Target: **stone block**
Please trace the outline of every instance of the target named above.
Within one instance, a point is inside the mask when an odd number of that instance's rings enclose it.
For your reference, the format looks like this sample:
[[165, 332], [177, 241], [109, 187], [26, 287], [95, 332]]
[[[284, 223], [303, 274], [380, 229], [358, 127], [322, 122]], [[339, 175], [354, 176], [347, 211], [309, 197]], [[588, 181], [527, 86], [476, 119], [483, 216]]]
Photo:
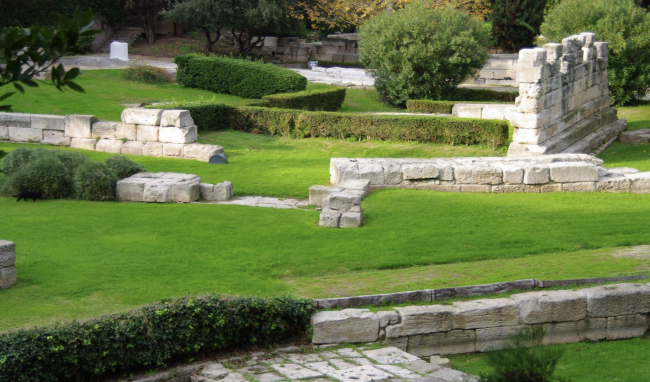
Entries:
[[313, 329], [312, 343], [317, 344], [348, 343], [374, 342], [378, 340], [379, 324], [379, 320], [378, 316], [366, 309], [346, 309], [339, 311], [323, 311], [315, 313], [312, 317], [311, 322]]
[[514, 300], [506, 298], [499, 298], [497, 299], [485, 299], [473, 301], [454, 302], [453, 305], [452, 329], [471, 329], [484, 328], [498, 326], [513, 326], [519, 324], [519, 319], [517, 303]]
[[15, 265], [15, 243], [10, 241], [0, 240], [0, 268], [10, 267]]
[[482, 113], [483, 107], [481, 106], [465, 106], [465, 105], [457, 108], [458, 117], [463, 118], [482, 119]]
[[578, 182], [576, 183], [566, 183], [562, 184], [562, 190], [565, 192], [596, 192], [596, 182]]
[[544, 184], [540, 186], [540, 192], [542, 193], [557, 192], [561, 192], [562, 190], [562, 184]]
[[340, 222], [341, 216], [341, 212], [331, 211], [322, 211], [319, 217], [319, 226], [329, 228], [338, 228]]
[[539, 67], [533, 67], [521, 66], [521, 62], [517, 69], [517, 80], [521, 83], [538, 83], [543, 81], [547, 79], [546, 67], [543, 66]]
[[77, 138], [92, 138], [92, 125], [98, 121], [97, 117], [90, 115], [66, 115], [64, 125], [65, 123], [65, 133], [66, 137]]
[[183, 144], [165, 143], [163, 145], [163, 156], [165, 157], [178, 158], [182, 158], [183, 156]]
[[486, 105], [483, 107], [482, 114], [482, 119], [487, 119], [504, 120], [505, 118], [504, 114], [505, 112], [505, 108], [504, 108], [499, 105], [500, 106], [492, 105]]
[[157, 109], [131, 108], [123, 110], [121, 117], [122, 123], [141, 125], [160, 126], [163, 110]]
[[488, 185], [479, 185], [472, 184], [468, 185], [460, 185], [460, 192], [467, 193], [487, 193], [491, 192], [491, 190], [492, 186]]
[[368, 192], [370, 184], [370, 181], [366, 179], [353, 179], [351, 180], [347, 180], [342, 182], [337, 186], [349, 191], [360, 191], [365, 196]]
[[[491, 192], [496, 193], [541, 193], [541, 185], [536, 185], [512, 184], [508, 184], [504, 185], [497, 185], [491, 187]], [[561, 188], [558, 190], [561, 191]]]
[[523, 183], [523, 178], [524, 172], [522, 167], [513, 165], [502, 164], [498, 166], [502, 169], [503, 177], [503, 182], [507, 184], [519, 184]]
[[16, 285], [17, 277], [17, 272], [15, 266], [9, 266], [11, 267], [0, 268], [0, 289], [4, 289], [12, 287]]
[[309, 204], [314, 206], [321, 207], [324, 199], [332, 192], [339, 192], [344, 189], [340, 187], [324, 186], [320, 185], [316, 185], [309, 188]]
[[394, 308], [399, 312], [401, 319], [401, 323], [386, 327], [386, 338], [392, 338], [446, 331], [451, 330], [453, 309], [451, 306], [443, 305], [429, 305], [427, 306], [411, 306]]
[[233, 193], [233, 186], [231, 182], [226, 181], [215, 185], [209, 184], [201, 183], [199, 187], [200, 187], [200, 196], [207, 201], [227, 201], [232, 199]]
[[11, 141], [22, 142], [41, 142], [43, 139], [43, 130], [39, 129], [26, 128], [14, 127], [8, 127], [9, 138]]
[[386, 185], [396, 185], [402, 183], [403, 179], [403, 170], [401, 165], [388, 162], [382, 163], [384, 175], [384, 181]]
[[358, 212], [361, 201], [363, 197], [363, 193], [356, 191], [344, 191], [340, 192], [335, 192], [331, 193], [324, 199], [323, 204], [323, 210], [334, 210], [340, 212]]
[[129, 178], [118, 180], [117, 184], [116, 189], [117, 200], [123, 202], [123, 201], [142, 202], [144, 201], [143, 195], [144, 193], [144, 183], [135, 179]]
[[72, 138], [70, 142], [70, 147], [72, 148], [88, 150], [95, 150], [95, 147], [97, 142], [95, 139], [87, 138]]
[[9, 140], [9, 131], [8, 127], [4, 126], [0, 126], [0, 140]]
[[431, 163], [424, 163], [420, 162], [422, 163], [406, 164], [402, 165], [403, 179], [407, 180], [430, 179], [434, 179], [439, 177], [440, 171], [439, 167]]
[[611, 178], [607, 178], [599, 179], [596, 185], [596, 190], [602, 192], [610, 192], [614, 193], [621, 192], [630, 192], [631, 180], [628, 178], [621, 176], [622, 177]]
[[377, 163], [358, 163], [359, 175], [359, 179], [366, 179], [370, 180], [370, 185], [381, 185], [385, 184], [384, 177], [384, 171], [382, 165]]
[[400, 318], [398, 313], [396, 311], [392, 310], [390, 311], [381, 311], [377, 312], [377, 315], [379, 319], [379, 325], [382, 329], [390, 324], [396, 324], [398, 323]]
[[542, 184], [549, 183], [550, 179], [550, 174], [548, 166], [538, 165], [534, 165], [532, 166], [524, 166], [524, 184]]
[[184, 127], [190, 127], [195, 126], [194, 122], [189, 111], [190, 110], [164, 110], [161, 117], [160, 127], [177, 127], [179, 128]]
[[170, 143], [183, 144], [192, 143], [197, 141], [197, 126], [191, 126], [189, 127], [161, 127], [159, 131], [159, 141], [165, 143]]
[[630, 192], [636, 194], [646, 194], [650, 193], [650, 172], [643, 172], [645, 173], [629, 174], [624, 175], [631, 180]]
[[123, 144], [122, 140], [104, 139], [99, 139], [96, 144], [95, 150], [98, 151], [117, 154], [121, 153], [121, 148]]
[[363, 354], [372, 360], [381, 364], [401, 364], [409, 366], [409, 367], [422, 362], [419, 358], [403, 350], [396, 347], [392, 346], [373, 350], [367, 350], [363, 351]]
[[58, 130], [43, 130], [43, 138], [42, 143], [45, 144], [60, 146], [70, 146], [71, 137], [66, 137], [64, 131]]
[[0, 113], [0, 126], [6, 127], [27, 128], [31, 128], [31, 114], [15, 113]]
[[339, 227], [342, 228], [353, 228], [360, 227], [362, 222], [362, 212], [343, 212], [341, 215]]
[[549, 163], [548, 165], [550, 172], [550, 178], [553, 182], [560, 183], [589, 182], [593, 182], [598, 180], [598, 168], [592, 164], [588, 163], [572, 162], [557, 162], [553, 163]]
[[523, 129], [540, 129], [544, 127], [549, 123], [550, 113], [550, 109], [545, 109], [538, 113], [525, 113], [521, 111], [518, 107], [516, 112], [511, 113], [509, 121], [513, 127]]
[[587, 297], [587, 309], [589, 317], [606, 317], [641, 314], [647, 314], [650, 310], [650, 286], [643, 284], [616, 284], [584, 289], [580, 291]]
[[159, 137], [160, 127], [153, 125], [136, 125], [136, 137], [137, 141], [150, 142], [159, 142]]
[[559, 344], [580, 342], [585, 340], [596, 341], [605, 339], [607, 323], [606, 319], [600, 318], [591, 319], [567, 322], [549, 323], [543, 325], [546, 332], [542, 342], [543, 345]]
[[152, 142], [146, 142], [142, 147], [142, 156], [162, 157], [163, 155], [163, 145], [162, 143]]
[[166, 203], [172, 201], [172, 188], [170, 183], [164, 182], [150, 182], [144, 184], [143, 201], [149, 203]]
[[208, 162], [212, 156], [219, 154], [223, 154], [223, 147], [217, 145], [213, 145], [196, 143], [193, 143], [184, 145], [183, 152], [183, 157], [187, 159], [194, 159], [199, 161]]
[[92, 125], [91, 130], [92, 138], [101, 139], [116, 139], [116, 135], [117, 125], [122, 124], [119, 122], [96, 122]]
[[359, 179], [359, 172], [358, 165], [356, 160], [352, 160], [345, 158], [332, 158], [330, 161], [330, 182], [335, 185], [336, 185], [343, 181], [348, 180], [355, 179]]
[[136, 155], [138, 156], [143, 155], [142, 152], [143, 147], [145, 144], [144, 142], [134, 141], [125, 141], [121, 148], [121, 153], [125, 155]]
[[607, 318], [607, 327], [606, 336], [607, 340], [615, 340], [632, 338], [644, 336], [647, 328], [647, 315], [643, 314], [636, 314], [634, 315], [630, 315], [610, 317]]
[[575, 321], [585, 319], [587, 312], [587, 299], [585, 295], [578, 292], [568, 290], [557, 291], [530, 292], [512, 295], [511, 297], [518, 304], [519, 320], [519, 324], [536, 324], [552, 322]]
[[50, 130], [65, 131], [65, 116], [51, 115], [47, 115], [31, 114], [31, 128], [41, 129], [46, 130]]
[[459, 354], [476, 352], [476, 334], [474, 330], [452, 330], [454, 331], [426, 334], [409, 337], [408, 348], [408, 352], [419, 357], [425, 357], [438, 354]]
[[526, 325], [519, 325], [515, 326], [507, 326], [487, 328], [476, 329], [476, 351], [482, 352], [502, 349], [509, 339], [516, 335], [521, 331], [525, 329]]
[[194, 202], [198, 200], [200, 195], [199, 183], [185, 182], [180, 183], [175, 183], [171, 184], [171, 201], [182, 203], [187, 203]]

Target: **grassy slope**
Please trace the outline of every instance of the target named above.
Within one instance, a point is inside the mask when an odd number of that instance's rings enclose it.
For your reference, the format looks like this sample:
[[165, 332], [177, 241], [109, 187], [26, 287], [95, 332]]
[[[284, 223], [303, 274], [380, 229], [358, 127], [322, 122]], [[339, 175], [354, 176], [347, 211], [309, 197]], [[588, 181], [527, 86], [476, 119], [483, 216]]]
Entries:
[[[584, 343], [560, 345], [566, 349], [564, 356], [560, 359], [556, 371], [555, 376], [564, 378], [573, 382], [609, 382], [613, 381], [628, 382], [635, 382], [645, 380], [650, 370], [650, 337], [620, 341], [611, 341], [595, 343]], [[492, 369], [484, 363], [482, 354], [450, 356], [451, 366], [456, 369], [473, 374], [486, 373]]]

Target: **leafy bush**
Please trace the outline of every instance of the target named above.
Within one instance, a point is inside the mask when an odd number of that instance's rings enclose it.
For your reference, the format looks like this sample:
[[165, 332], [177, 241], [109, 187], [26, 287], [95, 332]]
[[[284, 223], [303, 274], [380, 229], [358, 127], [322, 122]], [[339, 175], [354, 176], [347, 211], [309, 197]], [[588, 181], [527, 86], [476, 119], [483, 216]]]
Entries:
[[411, 100], [407, 101], [407, 109], [409, 112], [426, 113], [434, 113], [451, 114], [453, 107], [456, 103], [509, 103], [514, 102], [519, 93], [505, 92], [500, 92], [482, 89], [472, 89], [460, 88], [447, 100], [442, 101], [424, 100]]
[[182, 86], [205, 89], [218, 93], [235, 95], [245, 98], [261, 98], [266, 95], [289, 92], [301, 91], [306, 89], [307, 82], [306, 78], [290, 70], [267, 64], [247, 60], [213, 56], [207, 57], [194, 54], [176, 57], [175, 61], [178, 66], [176, 79]]
[[541, 32], [547, 40], [560, 42], [564, 38], [579, 32], [588, 31], [595, 32], [597, 36], [597, 41], [605, 41], [609, 43], [609, 58], [608, 73], [611, 99], [613, 104], [618, 105], [627, 104], [636, 99], [643, 98], [650, 88], [650, 17], [646, 10], [637, 6], [635, 0], [563, 0], [551, 10], [541, 28]]
[[106, 159], [106, 163], [107, 167], [115, 176], [117, 180], [126, 178], [138, 173], [147, 171], [143, 166], [131, 160], [124, 156], [120, 155], [116, 155]]
[[333, 87], [328, 89], [320, 89], [310, 90], [294, 93], [285, 93], [266, 96], [262, 97], [262, 105], [265, 107], [272, 107], [286, 109], [295, 109], [315, 111], [338, 111], [345, 99], [346, 89], [344, 88]]
[[80, 153], [62, 150], [40, 150], [42, 153], [42, 155], [50, 155], [56, 158], [61, 161], [71, 175], [75, 174], [77, 168], [86, 163], [91, 161], [88, 157]]
[[147, 65], [130, 65], [127, 69], [122, 72], [122, 77], [127, 80], [141, 82], [158, 85], [172, 82], [174, 77], [163, 69]]
[[450, 7], [434, 8], [430, 1], [413, 2], [401, 10], [383, 13], [361, 25], [360, 57], [363, 64], [369, 68], [374, 68], [375, 86], [382, 100], [391, 105], [403, 107], [408, 99], [431, 99], [438, 100], [453, 92], [462, 81], [476, 70], [482, 68], [487, 60], [490, 38], [480, 22], [470, 16], [467, 12]]
[[491, 16], [492, 32], [497, 45], [511, 51], [516, 52], [523, 47], [531, 45], [534, 39], [539, 33], [539, 29], [544, 17], [544, 12], [547, 0], [494, 0]]
[[117, 178], [113, 172], [106, 164], [99, 162], [89, 161], [77, 169], [74, 176], [75, 196], [80, 199], [92, 201], [110, 201], [115, 200]]
[[545, 331], [541, 325], [526, 329], [508, 340], [503, 350], [485, 353], [485, 360], [488, 365], [494, 368], [494, 370], [480, 376], [480, 382], [547, 382], [560, 381], [560, 379], [552, 377], [558, 362], [564, 353], [565, 348], [556, 346], [541, 346]]
[[3, 159], [2, 164], [2, 169], [4, 173], [8, 175], [13, 173], [20, 169], [21, 167], [25, 166], [31, 162], [33, 158], [40, 151], [44, 151], [41, 149], [35, 149], [19, 148], [9, 152]]
[[147, 108], [173, 110], [189, 110], [198, 132], [216, 131], [230, 128], [229, 127], [230, 114], [235, 107], [210, 101], [191, 101], [189, 102], [175, 102], [144, 106]]
[[406, 106], [408, 112], [415, 113], [422, 113], [445, 114], [452, 114], [453, 106], [458, 102], [454, 101], [444, 101], [422, 100], [408, 100]]
[[124, 14], [122, 2], [114, 0], [109, 1], [103, 0], [23, 0], [19, 1], [2, 1], [2, 12], [0, 12], [0, 29], [7, 27], [21, 27], [25, 28], [35, 24], [46, 26], [56, 26], [60, 21], [56, 13], [62, 14], [71, 18], [78, 7], [83, 10], [92, 9], [94, 14], [102, 16], [109, 26], [113, 26], [122, 21]]
[[41, 192], [43, 199], [56, 199], [68, 197], [73, 193], [73, 180], [68, 170], [62, 162], [54, 156], [46, 155], [38, 155], [35, 160], [31, 161], [27, 164], [19, 167], [18, 169], [11, 173], [6, 181], [7, 192], [12, 193], [18, 193], [28, 191], [32, 191]]
[[0, 353], [2, 357], [2, 370], [0, 382], [81, 380], [97, 380], [99, 376], [141, 368], [162, 366], [168, 362], [226, 349], [240, 348], [252, 345], [268, 346], [305, 335], [314, 306], [311, 300], [283, 297], [268, 299], [255, 298], [225, 298], [217, 296], [195, 298], [184, 298], [156, 303], [131, 312], [106, 316], [86, 322], [72, 322], [0, 334]]

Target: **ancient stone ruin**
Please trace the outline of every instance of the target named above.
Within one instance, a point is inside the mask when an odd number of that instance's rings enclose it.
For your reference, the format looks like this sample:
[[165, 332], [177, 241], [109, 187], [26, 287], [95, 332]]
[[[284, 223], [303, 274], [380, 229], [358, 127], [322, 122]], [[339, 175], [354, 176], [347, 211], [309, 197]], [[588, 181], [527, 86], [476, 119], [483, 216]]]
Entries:
[[4, 240], [0, 240], [0, 289], [4, 289], [12, 287], [16, 285], [17, 277], [17, 273], [15, 265], [15, 246], [14, 242]]
[[197, 175], [177, 173], [164, 173], [139, 173], [127, 178], [117, 181], [116, 193], [118, 201], [144, 202], [151, 203], [164, 203], [168, 202], [185, 203], [196, 202], [200, 197], [209, 202], [216, 201], [229, 201], [233, 195], [233, 185], [228, 181], [214, 185], [201, 182], [201, 178]]

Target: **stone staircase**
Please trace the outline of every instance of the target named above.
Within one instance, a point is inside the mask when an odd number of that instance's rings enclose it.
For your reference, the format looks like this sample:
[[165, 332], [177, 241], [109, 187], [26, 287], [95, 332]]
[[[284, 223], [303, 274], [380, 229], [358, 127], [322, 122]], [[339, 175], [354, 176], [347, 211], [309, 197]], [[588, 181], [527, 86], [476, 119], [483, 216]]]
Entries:
[[110, 53], [110, 44], [114, 41], [126, 42], [130, 45], [131, 43], [135, 41], [140, 37], [142, 32], [140, 27], [122, 27], [117, 31], [116, 31], [112, 37], [99, 49], [100, 52], [105, 53]]

